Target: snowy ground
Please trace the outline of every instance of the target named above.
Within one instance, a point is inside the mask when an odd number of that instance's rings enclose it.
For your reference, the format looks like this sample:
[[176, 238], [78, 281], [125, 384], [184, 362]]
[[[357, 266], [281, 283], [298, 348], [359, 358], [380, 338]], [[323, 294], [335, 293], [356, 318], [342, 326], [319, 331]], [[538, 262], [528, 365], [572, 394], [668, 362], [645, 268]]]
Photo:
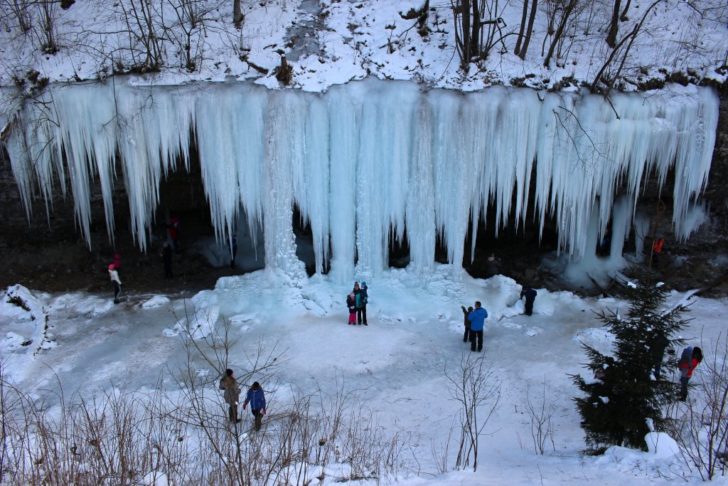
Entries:
[[[109, 295], [67, 294], [53, 295], [12, 286], [0, 295], [0, 350], [8, 378], [38, 399], [54, 400], [59, 380], [67, 396], [75, 392], [90, 398], [113, 388], [130, 393], [163, 385], [169, 390], [175, 385], [171, 374], [183, 367], [186, 356], [177, 324], [185, 314], [199, 318], [198, 337], [212, 331], [207, 321], [230, 322], [234, 342], [230, 367], [243, 370], [259, 345], [282, 352], [283, 363], [274, 378], [262, 384], [267, 391], [272, 415], [298, 390], [319, 388], [333, 394], [340, 382], [374, 413], [388, 434], [399, 432], [409, 440], [399, 485], [434, 484], [630, 484], [699, 483], [699, 476], [668, 450], [655, 454], [613, 447], [602, 457], [582, 457], [583, 435], [572, 398], [578, 392], [567, 374], [586, 373], [580, 341], [607, 350], [611, 341], [595, 318], [595, 310], [624, 308], [625, 304], [613, 299], [583, 299], [571, 293], [539, 290], [533, 317], [523, 316], [519, 284], [504, 276], [479, 281], [443, 265], [422, 281], [405, 270], [396, 270], [369, 282], [369, 326], [347, 326], [344, 298], [350, 287], [319, 277], [297, 282], [268, 271], [221, 279], [214, 290], [204, 291], [189, 300], [171, 300], [163, 296], [141, 297], [130, 294], [127, 301], [114, 307]], [[443, 451], [449, 433], [456, 442], [458, 405], [451, 398], [445, 373], [455, 371], [468, 347], [462, 340], [462, 304], [469, 305], [479, 298], [490, 314], [486, 323], [484, 360], [501, 384], [501, 402], [483, 433], [479, 471], [460, 471], [439, 475], [433, 450]], [[692, 344], [702, 343], [705, 350], [724, 329], [727, 301], [691, 298], [690, 316], [693, 320], [683, 336]], [[538, 456], [533, 451], [529, 418], [524, 408], [526, 393], [538, 398], [544, 389], [553, 409], [555, 449]], [[216, 371], [197, 358], [194, 365], [215, 379]], [[7, 302], [15, 294], [28, 303], [29, 311]], [[455, 446], [450, 444], [449, 468], [453, 467]], [[669, 301], [675, 303], [686, 296], [672, 293]]]

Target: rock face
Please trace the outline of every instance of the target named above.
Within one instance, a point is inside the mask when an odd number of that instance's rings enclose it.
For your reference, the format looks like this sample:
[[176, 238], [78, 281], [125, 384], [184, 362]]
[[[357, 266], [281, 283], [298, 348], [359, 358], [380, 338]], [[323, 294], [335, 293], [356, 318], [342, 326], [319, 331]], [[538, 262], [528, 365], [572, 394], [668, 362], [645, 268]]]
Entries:
[[[117, 231], [114, 242], [109, 241], [103, 224], [104, 214], [100, 188], [94, 184], [92, 196], [92, 243], [90, 251], [78, 232], [70, 196], [65, 199], [56, 191], [46, 219], [46, 207], [39, 194], [34, 194], [32, 219], [28, 222], [7, 156], [4, 152], [0, 161], [0, 248], [15, 256], [0, 262], [0, 285], [23, 282], [34, 276], [39, 283], [44, 281], [39, 275], [54, 279], [66, 278], [72, 288], [86, 288], [88, 280], [99, 281], [97, 271], [116, 249], [122, 248], [126, 260], [139, 268], [148, 265], [156, 250], [151, 248], [152, 257], [135, 249], [128, 221], [127, 194], [120, 176], [114, 187], [114, 203]], [[710, 177], [703, 199], [707, 201], [711, 219], [685, 242], [676, 241], [671, 235], [671, 193], [667, 191], [658, 192], [654, 176], [647, 181], [639, 207], [654, 216], [655, 224], [653, 230], [666, 235], [666, 253], [657, 270], [674, 286], [680, 288], [710, 288], [720, 293], [725, 292], [725, 271], [728, 261], [728, 193], [725, 189], [725, 182], [728, 178], [728, 96], [724, 88], [720, 93], [720, 116]], [[489, 255], [496, 253], [499, 262], [498, 271], [519, 279], [526, 278], [535, 284], [545, 282], [535, 273], [541, 255], [557, 247], [553, 221], [546, 223], [543, 238], [539, 240], [537, 226], [530, 220], [518, 231], [503, 230], [496, 240], [490, 224], [480, 225], [474, 262], [464, 262], [467, 269], [477, 276], [486, 276], [493, 271], [487, 263]], [[160, 190], [160, 205], [155, 215], [154, 237], [163, 238], [164, 222], [171, 211], [183, 214], [185, 237], [190, 241], [213, 234], [210, 222], [210, 210], [203, 191], [200, 171], [193, 149], [190, 174], [179, 170], [163, 180]], [[407, 265], [409, 247], [392, 241], [389, 251], [390, 263], [398, 265]], [[297, 237], [310, 239], [309, 229], [299, 224], [296, 228]], [[438, 244], [437, 261], [443, 260], [444, 250]], [[97, 288], [104, 288], [105, 282], [102, 278]], [[73, 285], [75, 275], [84, 275]], [[198, 273], [206, 271], [200, 267]]]

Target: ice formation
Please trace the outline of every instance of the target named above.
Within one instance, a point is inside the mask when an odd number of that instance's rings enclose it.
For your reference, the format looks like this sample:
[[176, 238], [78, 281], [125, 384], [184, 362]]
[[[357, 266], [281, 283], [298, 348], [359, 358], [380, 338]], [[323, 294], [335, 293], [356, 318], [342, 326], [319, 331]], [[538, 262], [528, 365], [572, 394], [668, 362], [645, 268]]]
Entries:
[[188, 164], [191, 139], [196, 138], [204, 185], [218, 239], [228, 242], [240, 215], [253, 227], [263, 227], [266, 267], [296, 273], [303, 268], [296, 256], [292, 219], [294, 203], [311, 226], [318, 273], [329, 261], [332, 274], [348, 279], [353, 272], [376, 274], [387, 267], [389, 239], [408, 239], [412, 267], [425, 272], [434, 266], [436, 237], [443, 239], [450, 262], [459, 262], [475, 247], [463, 248], [470, 221], [493, 216], [499, 227], [524, 224], [532, 216], [542, 227], [549, 216], [557, 222], [560, 248], [577, 257], [594, 253], [588, 242], [590, 225], [603, 234], [611, 219], [615, 194], [623, 193], [631, 206], [619, 235], [628, 234], [644, 176], [654, 170], [663, 184], [671, 167], [675, 171], [673, 220], [677, 236], [689, 235], [688, 212], [708, 179], [718, 115], [718, 98], [711, 89], [694, 87], [643, 94], [613, 94], [608, 102], [602, 96], [496, 87], [468, 94], [442, 90], [425, 90], [412, 83], [369, 80], [331, 88], [326, 94], [271, 90], [240, 83], [154, 87], [113, 84], [51, 86], [41, 103], [26, 104], [7, 143], [13, 172], [28, 209], [34, 181], [48, 201], [55, 181], [70, 181], [78, 224], [87, 241], [90, 237], [90, 196], [93, 179], [100, 182], [109, 234], [113, 235], [112, 189], [120, 166], [129, 201], [132, 228], [139, 247], [145, 249], [162, 178]]

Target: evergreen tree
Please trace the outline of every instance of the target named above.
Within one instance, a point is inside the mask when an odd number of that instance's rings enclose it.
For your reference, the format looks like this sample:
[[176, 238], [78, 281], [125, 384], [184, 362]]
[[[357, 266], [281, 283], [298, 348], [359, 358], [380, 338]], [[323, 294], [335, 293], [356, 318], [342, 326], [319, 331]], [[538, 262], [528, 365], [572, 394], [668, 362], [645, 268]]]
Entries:
[[651, 420], [656, 430], [662, 430], [666, 419], [662, 413], [662, 406], [676, 400], [675, 387], [673, 383], [658, 378], [656, 370], [665, 363], [666, 349], [682, 345], [681, 340], [672, 337], [688, 323], [682, 316], [686, 308], [682, 304], [670, 309], [663, 309], [667, 291], [662, 284], [639, 284], [629, 289], [629, 308], [625, 317], [614, 311], [600, 314], [599, 318], [615, 337], [613, 355], [605, 355], [587, 345], [583, 345], [589, 361], [588, 367], [594, 374], [594, 381], [587, 381], [579, 375], [572, 377], [584, 396], [574, 398], [582, 418], [581, 426], [585, 430], [587, 444], [595, 451], [599, 451], [610, 445], [622, 445], [646, 450], [645, 436], [650, 430], [646, 421]]

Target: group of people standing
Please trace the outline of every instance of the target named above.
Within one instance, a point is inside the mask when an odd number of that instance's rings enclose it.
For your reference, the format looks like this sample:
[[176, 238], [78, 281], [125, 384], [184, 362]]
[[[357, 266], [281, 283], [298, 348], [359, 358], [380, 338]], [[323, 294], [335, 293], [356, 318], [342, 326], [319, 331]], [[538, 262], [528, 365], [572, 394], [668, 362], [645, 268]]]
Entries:
[[346, 302], [349, 311], [348, 324], [351, 325], [368, 325], [367, 318], [366, 308], [368, 301], [368, 288], [366, 282], [362, 280], [361, 287], [359, 282], [355, 282], [352, 292], [347, 295]]
[[[241, 422], [242, 419], [238, 418], [238, 406], [241, 389], [237, 381], [233, 375], [233, 370], [228, 368], [219, 383], [219, 388], [224, 391], [224, 399], [229, 407], [229, 421], [236, 424]], [[250, 404], [254, 422], [254, 430], [259, 431], [262, 425], [262, 419], [266, 412], [266, 401], [264, 391], [260, 385], [256, 380], [247, 391], [246, 398], [243, 403], [243, 411]]]
[[480, 301], [475, 301], [475, 308], [471, 307], [465, 308], [465, 306], [461, 307], [464, 314], [464, 322], [465, 330], [463, 338], [463, 342], [471, 342], [471, 352], [482, 352], [483, 346], [483, 333], [485, 320], [488, 316], [487, 310], [483, 308]]
[[[471, 351], [476, 352], [482, 352], [483, 346], [483, 336], [485, 320], [488, 316], [487, 310], [482, 307], [481, 301], [475, 301], [475, 307], [469, 307], [461, 306], [464, 317], [464, 329], [463, 342], [471, 342]], [[522, 300], [525, 296], [525, 314], [529, 316], [532, 315], [534, 302], [537, 294], [537, 291], [529, 286], [523, 286], [520, 296]]]

